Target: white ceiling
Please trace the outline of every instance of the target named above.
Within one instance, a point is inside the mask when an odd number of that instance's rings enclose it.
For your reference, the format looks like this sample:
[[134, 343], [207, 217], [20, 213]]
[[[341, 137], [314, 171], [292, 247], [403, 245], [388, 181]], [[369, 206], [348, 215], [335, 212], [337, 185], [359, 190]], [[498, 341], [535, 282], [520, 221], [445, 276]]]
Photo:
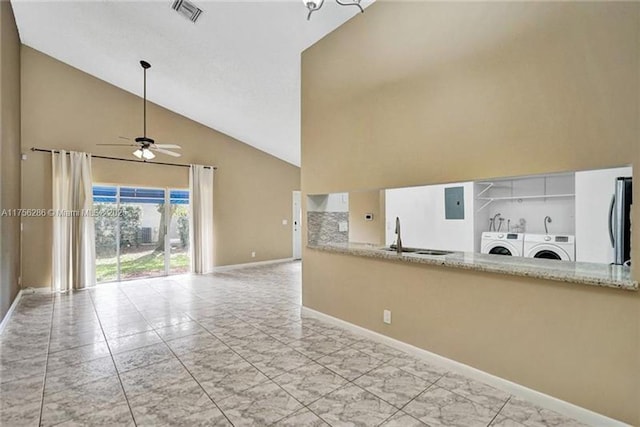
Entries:
[[148, 100], [224, 133], [295, 165], [300, 165], [300, 53], [359, 12], [356, 7], [340, 7], [330, 0], [307, 21], [305, 7], [300, 0], [280, 1], [194, 1], [204, 12], [195, 25], [171, 9], [172, 0], [122, 1], [46, 1], [12, 0], [15, 15], [22, 43], [134, 94], [142, 95], [141, 70], [138, 61], [143, 58], [153, 64], [148, 76]]

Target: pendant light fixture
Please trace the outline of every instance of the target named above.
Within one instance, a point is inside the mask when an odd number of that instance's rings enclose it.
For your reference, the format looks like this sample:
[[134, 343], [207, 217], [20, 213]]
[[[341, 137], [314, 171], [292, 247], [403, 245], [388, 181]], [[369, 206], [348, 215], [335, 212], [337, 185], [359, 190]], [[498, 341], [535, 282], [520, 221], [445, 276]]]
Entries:
[[[310, 20], [311, 14], [316, 11], [320, 9], [324, 4], [324, 0], [302, 0], [304, 5], [307, 7], [308, 11], [307, 20]], [[355, 6], [360, 9], [361, 14], [365, 12], [360, 4], [361, 0], [354, 0], [345, 2], [340, 0], [336, 0], [336, 3], [342, 6]]]

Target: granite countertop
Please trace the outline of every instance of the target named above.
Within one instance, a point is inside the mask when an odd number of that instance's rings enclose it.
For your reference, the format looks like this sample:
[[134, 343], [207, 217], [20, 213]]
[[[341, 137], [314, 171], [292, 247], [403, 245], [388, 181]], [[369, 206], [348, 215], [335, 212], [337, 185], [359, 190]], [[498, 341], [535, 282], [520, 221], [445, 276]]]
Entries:
[[616, 288], [633, 291], [638, 291], [638, 282], [632, 279], [629, 267], [624, 266], [579, 262], [574, 262], [472, 253], [458, 252], [442, 256], [422, 255], [406, 252], [399, 256], [396, 252], [382, 250], [381, 246], [367, 244], [349, 243], [339, 244], [325, 244], [317, 245], [309, 244], [307, 248], [328, 252], [418, 264], [439, 265], [456, 268], [537, 278], [605, 287]]

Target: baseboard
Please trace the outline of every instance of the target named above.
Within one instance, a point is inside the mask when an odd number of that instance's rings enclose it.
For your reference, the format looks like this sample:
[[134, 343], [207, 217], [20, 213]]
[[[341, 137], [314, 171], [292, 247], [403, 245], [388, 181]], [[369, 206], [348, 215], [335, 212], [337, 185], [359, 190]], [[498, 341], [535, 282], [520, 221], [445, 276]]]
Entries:
[[22, 292], [26, 294], [49, 294], [53, 293], [53, 292], [50, 286], [46, 286], [48, 287], [23, 287]]
[[13, 312], [16, 308], [21, 298], [23, 290], [19, 290], [17, 294], [7, 312], [0, 323], [0, 335], [1, 335], [5, 328]]
[[294, 260], [293, 258], [285, 258], [281, 259], [262, 261], [247, 263], [237, 264], [214, 267], [214, 273], [243, 268], [264, 265], [282, 263], [286, 262], [290, 262]]
[[586, 424], [600, 427], [611, 426], [620, 427], [629, 425], [587, 409], [553, 397], [464, 364], [403, 342], [334, 317], [303, 306], [302, 314], [320, 319], [368, 337], [374, 340], [413, 355], [421, 359], [444, 368], [454, 370], [471, 378], [487, 384], [533, 403], [541, 407], [546, 408], [575, 419]]

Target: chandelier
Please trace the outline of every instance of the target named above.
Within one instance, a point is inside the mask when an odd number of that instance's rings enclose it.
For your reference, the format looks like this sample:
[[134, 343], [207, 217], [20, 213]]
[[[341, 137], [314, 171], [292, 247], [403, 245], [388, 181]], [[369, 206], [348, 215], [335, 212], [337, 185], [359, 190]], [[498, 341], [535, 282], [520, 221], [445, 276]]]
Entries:
[[[307, 20], [310, 20], [311, 14], [316, 11], [320, 9], [324, 4], [324, 0], [319, 0], [317, 3], [316, 0], [303, 0], [304, 5], [307, 7], [308, 11]], [[355, 6], [359, 9], [362, 14], [364, 11], [360, 4], [361, 0], [354, 0], [345, 2], [340, 0], [336, 0], [336, 3], [342, 6]]]

